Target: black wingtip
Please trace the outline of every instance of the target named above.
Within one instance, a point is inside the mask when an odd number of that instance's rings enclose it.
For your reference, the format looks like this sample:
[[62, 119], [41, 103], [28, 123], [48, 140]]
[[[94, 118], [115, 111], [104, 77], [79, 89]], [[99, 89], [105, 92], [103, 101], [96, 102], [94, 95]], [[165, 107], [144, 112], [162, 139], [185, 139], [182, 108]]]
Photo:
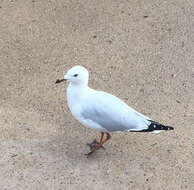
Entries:
[[174, 130], [174, 128], [170, 126], [166, 126], [167, 128], [167, 130]]
[[166, 126], [154, 121], [150, 120], [148, 120], [152, 123], [148, 126], [148, 129], [145, 129], [137, 132], [151, 132], [155, 131], [168, 130], [174, 130], [174, 128], [170, 126]]

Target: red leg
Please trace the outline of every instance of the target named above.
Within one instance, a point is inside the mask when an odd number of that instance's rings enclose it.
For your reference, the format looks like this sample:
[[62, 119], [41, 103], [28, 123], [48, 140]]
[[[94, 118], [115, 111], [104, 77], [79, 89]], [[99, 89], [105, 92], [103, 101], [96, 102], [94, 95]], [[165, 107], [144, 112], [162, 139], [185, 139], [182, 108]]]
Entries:
[[103, 144], [111, 138], [110, 134], [108, 133], [106, 133], [107, 136], [105, 140], [103, 140], [104, 134], [104, 132], [101, 132], [101, 136], [100, 143], [92, 150], [87, 154], [85, 155], [89, 156], [90, 155], [97, 150], [102, 147], [103, 149]]
[[100, 143], [102, 145], [104, 134], [104, 132], [101, 132], [101, 136]]
[[103, 142], [102, 140], [102, 145], [111, 138], [111, 135], [108, 133], [106, 133], [107, 136], [105, 140]]
[[[101, 136], [100, 141], [99, 143], [95, 138], [94, 141], [91, 143], [87, 143], [87, 144], [90, 148], [90, 150], [93, 150], [97, 148], [101, 143], [102, 145], [104, 134], [104, 132], [101, 132]], [[101, 145], [101, 147], [100, 148], [106, 149]]]

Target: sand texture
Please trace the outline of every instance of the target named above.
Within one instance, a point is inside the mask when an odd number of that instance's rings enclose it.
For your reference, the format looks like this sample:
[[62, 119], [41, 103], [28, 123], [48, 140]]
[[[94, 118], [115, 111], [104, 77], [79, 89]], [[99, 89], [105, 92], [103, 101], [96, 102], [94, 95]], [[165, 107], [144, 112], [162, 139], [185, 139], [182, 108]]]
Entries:
[[[107, 190], [194, 190], [194, 185], [194, 0], [66, 0], [0, 0], [0, 169], [0, 190]], [[90, 72], [89, 86], [93, 88], [106, 91], [119, 97], [132, 107], [156, 121], [173, 126], [176, 130], [162, 133], [157, 135], [148, 133], [112, 133], [112, 139], [105, 144], [105, 150], [101, 149], [89, 158], [84, 155], [90, 150], [85, 144], [95, 139], [100, 139], [100, 132], [84, 127], [73, 118], [67, 106], [66, 99], [66, 83], [55, 85], [56, 79], [61, 78], [73, 65], [84, 65]]]

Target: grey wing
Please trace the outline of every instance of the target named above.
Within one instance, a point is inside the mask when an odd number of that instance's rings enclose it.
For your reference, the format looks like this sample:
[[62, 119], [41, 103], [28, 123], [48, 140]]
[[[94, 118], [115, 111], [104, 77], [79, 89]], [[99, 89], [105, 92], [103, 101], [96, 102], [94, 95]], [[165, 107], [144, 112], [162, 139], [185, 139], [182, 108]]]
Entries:
[[103, 95], [99, 94], [95, 99], [91, 99], [87, 100], [87, 104], [83, 104], [81, 114], [83, 118], [87, 120], [91, 120], [107, 130], [107, 131], [111, 132], [116, 131], [123, 131], [138, 130], [147, 129], [148, 127], [149, 122], [146, 117], [132, 109], [122, 101], [116, 97], [106, 93], [101, 94]]

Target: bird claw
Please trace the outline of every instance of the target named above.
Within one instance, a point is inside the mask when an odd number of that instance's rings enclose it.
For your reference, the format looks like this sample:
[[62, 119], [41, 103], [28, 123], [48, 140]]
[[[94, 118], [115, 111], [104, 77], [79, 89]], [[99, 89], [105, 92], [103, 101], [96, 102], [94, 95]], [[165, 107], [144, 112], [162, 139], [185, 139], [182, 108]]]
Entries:
[[100, 144], [96, 139], [91, 143], [87, 143], [87, 144], [92, 152], [93, 150], [97, 149], [96, 150], [100, 148], [103, 148], [105, 151], [105, 149], [102, 144], [101, 146]]

